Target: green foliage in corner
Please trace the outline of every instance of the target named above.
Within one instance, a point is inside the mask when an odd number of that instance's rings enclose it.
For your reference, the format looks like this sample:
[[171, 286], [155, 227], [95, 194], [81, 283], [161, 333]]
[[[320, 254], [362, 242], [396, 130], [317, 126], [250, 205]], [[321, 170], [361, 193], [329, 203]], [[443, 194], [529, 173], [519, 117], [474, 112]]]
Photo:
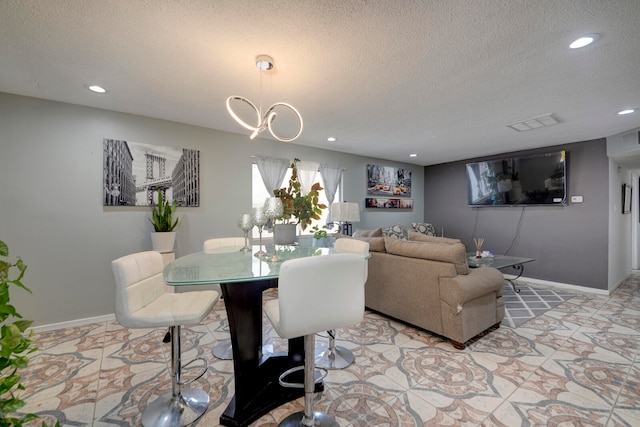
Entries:
[[16, 286], [30, 293], [32, 292], [21, 282], [27, 267], [19, 256], [15, 262], [8, 259], [9, 253], [7, 245], [0, 240], [0, 321], [1, 325], [0, 350], [0, 427], [11, 426], [21, 426], [25, 423], [38, 417], [34, 414], [19, 416], [15, 415], [26, 403], [16, 396], [16, 392], [25, 389], [20, 382], [21, 376], [16, 374], [18, 370], [27, 367], [29, 361], [28, 355], [36, 351], [36, 347], [32, 346], [33, 341], [24, 333], [33, 322], [26, 320], [18, 320], [23, 318], [10, 303], [10, 285]]
[[155, 232], [170, 232], [174, 230], [178, 223], [178, 217], [173, 222], [173, 215], [177, 206], [175, 199], [171, 205], [168, 200], [164, 201], [162, 192], [159, 191], [157, 204], [152, 209], [152, 217], [148, 220], [153, 224]]

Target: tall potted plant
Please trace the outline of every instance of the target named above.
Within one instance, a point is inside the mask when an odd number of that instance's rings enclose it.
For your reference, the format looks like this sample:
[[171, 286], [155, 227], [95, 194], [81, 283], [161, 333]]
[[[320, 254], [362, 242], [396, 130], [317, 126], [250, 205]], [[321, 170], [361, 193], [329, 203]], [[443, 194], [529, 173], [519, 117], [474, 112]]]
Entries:
[[[0, 240], [0, 316], [1, 332], [0, 343], [1, 347], [0, 354], [0, 426], [21, 426], [25, 423], [38, 417], [34, 414], [27, 414], [19, 417], [16, 413], [26, 404], [14, 393], [26, 389], [20, 382], [21, 376], [17, 374], [18, 369], [25, 369], [29, 363], [28, 355], [36, 351], [36, 347], [32, 346], [33, 342], [25, 332], [32, 322], [28, 320], [20, 320], [22, 317], [10, 302], [9, 285], [17, 286], [30, 293], [32, 292], [21, 282], [27, 267], [19, 257], [15, 262], [6, 259], [9, 255], [8, 246]], [[12, 322], [10, 318], [19, 319]]]
[[[276, 243], [281, 244], [293, 243], [295, 240], [295, 229], [298, 223], [303, 231], [311, 225], [312, 221], [321, 219], [322, 210], [327, 208], [326, 204], [319, 203], [319, 192], [324, 189], [318, 183], [314, 183], [311, 188], [308, 194], [303, 195], [300, 182], [298, 176], [297, 164], [300, 160], [296, 158], [291, 164], [292, 174], [287, 186], [274, 191], [274, 196], [280, 198], [282, 202], [284, 210], [283, 214], [279, 219], [281, 223], [275, 225], [275, 239]], [[283, 231], [288, 225], [289, 231]]]
[[177, 206], [175, 199], [171, 205], [168, 200], [163, 200], [163, 193], [158, 190], [157, 204], [152, 207], [152, 217], [148, 219], [152, 224], [155, 230], [151, 234], [152, 246], [153, 250], [160, 252], [172, 252], [174, 248], [176, 233], [173, 231], [178, 224], [178, 218], [172, 219]]

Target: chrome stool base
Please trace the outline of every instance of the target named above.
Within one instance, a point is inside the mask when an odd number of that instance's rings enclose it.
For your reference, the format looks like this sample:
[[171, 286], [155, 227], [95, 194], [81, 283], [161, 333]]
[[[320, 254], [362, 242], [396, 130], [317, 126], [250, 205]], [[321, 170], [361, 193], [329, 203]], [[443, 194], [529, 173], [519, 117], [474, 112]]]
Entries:
[[300, 412], [294, 413], [288, 416], [280, 423], [278, 427], [339, 427], [338, 422], [334, 418], [327, 414], [322, 412], [313, 412], [313, 424], [304, 424], [303, 421], [304, 416], [304, 412]]
[[161, 396], [151, 403], [143, 412], [141, 421], [143, 426], [148, 427], [152, 427], [186, 426], [192, 423], [205, 413], [210, 402], [210, 398], [208, 394], [202, 390], [198, 389], [184, 389], [175, 399], [171, 392]]
[[223, 360], [232, 360], [233, 358], [232, 347], [230, 339], [221, 340], [213, 349], [212, 354], [217, 358]]
[[345, 368], [354, 362], [354, 356], [352, 352], [346, 348], [341, 346], [335, 346], [333, 349], [329, 346], [316, 349], [315, 364], [318, 367], [326, 369], [341, 369]]

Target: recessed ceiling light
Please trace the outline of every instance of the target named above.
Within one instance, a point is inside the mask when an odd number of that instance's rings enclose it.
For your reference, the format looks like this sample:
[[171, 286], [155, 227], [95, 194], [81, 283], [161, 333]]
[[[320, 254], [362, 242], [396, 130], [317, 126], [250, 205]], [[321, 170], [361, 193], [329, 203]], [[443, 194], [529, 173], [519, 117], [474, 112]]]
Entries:
[[596, 35], [592, 34], [591, 35], [587, 35], [579, 38], [572, 42], [569, 46], [572, 49], [578, 49], [587, 46], [592, 43], [596, 39]]
[[102, 87], [98, 85], [87, 85], [87, 88], [94, 93], [103, 94], [107, 92], [107, 90]]
[[622, 110], [617, 113], [619, 115], [625, 115], [633, 113], [637, 110], [634, 109], [624, 109], [626, 110]]
[[328, 137], [327, 140], [329, 142], [334, 142], [338, 139], [335, 137]]
[[411, 153], [413, 154], [408, 155], [413, 158], [413, 157], [417, 157], [418, 155], [419, 154]]

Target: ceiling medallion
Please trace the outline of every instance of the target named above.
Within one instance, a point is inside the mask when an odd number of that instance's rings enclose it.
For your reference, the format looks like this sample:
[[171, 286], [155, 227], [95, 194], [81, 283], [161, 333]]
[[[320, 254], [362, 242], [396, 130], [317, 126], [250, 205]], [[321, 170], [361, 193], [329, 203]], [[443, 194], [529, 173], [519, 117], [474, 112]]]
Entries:
[[[284, 142], [289, 142], [293, 141], [299, 137], [303, 128], [303, 123], [301, 115], [292, 105], [282, 102], [273, 103], [264, 113], [258, 108], [248, 99], [244, 97], [235, 95], [227, 98], [226, 103], [226, 107], [230, 115], [242, 126], [252, 132], [250, 136], [252, 140], [259, 135], [267, 128], [273, 137], [278, 140]], [[299, 129], [293, 137], [289, 138], [280, 137], [273, 131], [272, 124], [277, 116], [276, 108], [286, 108], [292, 111], [298, 119], [299, 125]], [[242, 120], [232, 109], [231, 104], [232, 100], [242, 101], [249, 105], [255, 111], [257, 118], [257, 125], [253, 126]], [[261, 71], [268, 71], [272, 69], [274, 65], [272, 58], [266, 55], [259, 55], [256, 59], [256, 65]]]

